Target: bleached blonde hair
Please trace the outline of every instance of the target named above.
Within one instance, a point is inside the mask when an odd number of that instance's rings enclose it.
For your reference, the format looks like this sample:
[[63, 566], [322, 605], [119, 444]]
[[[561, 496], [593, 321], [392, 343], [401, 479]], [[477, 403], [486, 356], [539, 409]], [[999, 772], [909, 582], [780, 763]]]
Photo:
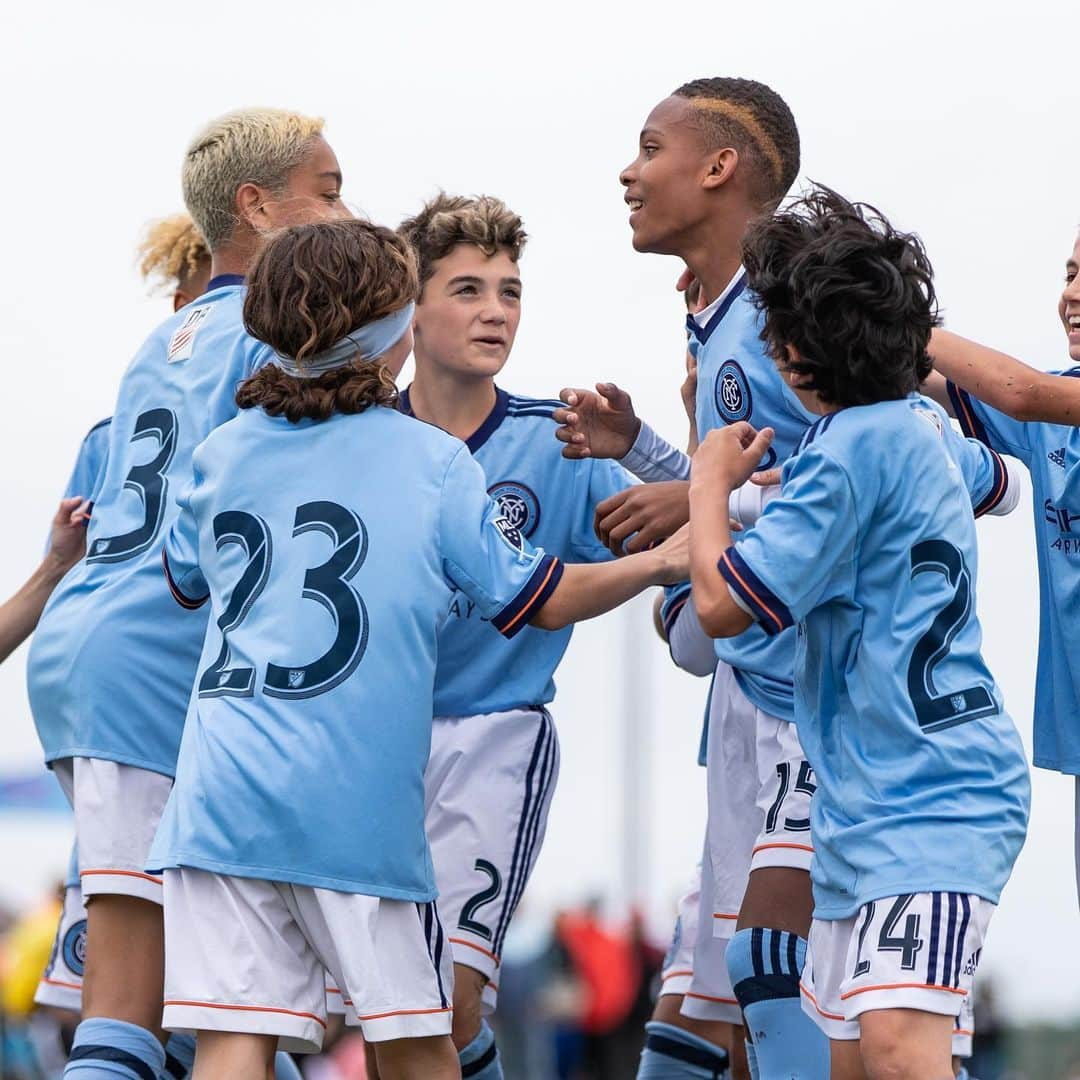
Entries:
[[251, 108], [231, 112], [214, 120], [194, 138], [185, 155], [182, 176], [183, 195], [188, 210], [213, 252], [229, 238], [237, 222], [235, 202], [237, 189], [245, 183], [253, 183], [277, 193], [284, 189], [289, 172], [304, 160], [323, 129], [323, 120], [283, 110], [267, 108]]
[[210, 265], [211, 255], [205, 240], [188, 214], [181, 213], [150, 222], [147, 226], [137, 249], [139, 273], [155, 288], [176, 290], [201, 269]]

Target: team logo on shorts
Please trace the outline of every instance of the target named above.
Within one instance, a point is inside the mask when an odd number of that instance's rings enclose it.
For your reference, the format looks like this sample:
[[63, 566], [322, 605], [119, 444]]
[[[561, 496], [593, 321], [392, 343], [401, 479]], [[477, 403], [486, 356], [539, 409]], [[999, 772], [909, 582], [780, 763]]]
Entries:
[[84, 973], [86, 934], [86, 920], [82, 919], [72, 925], [64, 936], [62, 948], [64, 963], [71, 972], [81, 977]]
[[739, 364], [733, 359], [729, 359], [721, 367], [717, 375], [715, 386], [715, 401], [718, 410], [728, 424], [748, 420], [752, 411], [752, 398], [748, 382]]
[[498, 504], [502, 516], [527, 539], [531, 537], [539, 524], [540, 516], [540, 509], [537, 497], [526, 485], [516, 481], [503, 481], [492, 486], [488, 491], [489, 496]]

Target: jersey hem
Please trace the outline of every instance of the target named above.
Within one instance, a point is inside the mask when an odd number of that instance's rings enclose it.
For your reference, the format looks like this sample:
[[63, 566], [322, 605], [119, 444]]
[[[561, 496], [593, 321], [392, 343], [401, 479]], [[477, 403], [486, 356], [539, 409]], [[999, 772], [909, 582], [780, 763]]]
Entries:
[[814, 919], [825, 921], [837, 921], [853, 917], [867, 904], [881, 899], [905, 895], [938, 892], [950, 892], [979, 897], [995, 905], [999, 902], [1000, 890], [972, 886], [971, 882], [914, 882], [905, 880], [885, 883], [863, 893], [848, 903], [834, 907], [815, 898]]
[[153, 873], [161, 873], [169, 869], [196, 869], [227, 876], [328, 889], [335, 891], [390, 899], [424, 903], [435, 900], [438, 895], [437, 889], [413, 889], [318, 875], [290, 872], [278, 867], [266, 867], [239, 865], [191, 854], [181, 850], [173, 852], [163, 858], [148, 860], [147, 871]]
[[1037, 767], [1045, 770], [1058, 772], [1065, 775], [1080, 776], [1080, 760], [1073, 762], [1062, 762], [1035, 754], [1032, 759], [1032, 763]]
[[433, 711], [433, 722], [467, 719], [471, 719], [478, 716], [505, 714], [516, 712], [537, 712], [544, 711], [553, 700], [553, 696], [539, 701], [522, 702], [506, 705], [486, 706], [464, 710], [437, 709]]
[[102, 760], [142, 769], [175, 779], [175, 760], [171, 766], [164, 766], [157, 762], [123, 754], [83, 747], [66, 747], [54, 752], [46, 752], [45, 765], [51, 769], [57, 761], [69, 758], [82, 758]]

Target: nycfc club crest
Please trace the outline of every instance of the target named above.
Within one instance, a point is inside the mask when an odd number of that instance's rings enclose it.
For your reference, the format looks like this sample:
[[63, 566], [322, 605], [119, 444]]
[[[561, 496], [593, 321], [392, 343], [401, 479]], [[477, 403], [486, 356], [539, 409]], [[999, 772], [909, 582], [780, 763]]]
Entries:
[[84, 919], [75, 923], [69, 928], [64, 937], [62, 949], [64, 962], [68, 969], [76, 975], [82, 976], [84, 971], [86, 934], [86, 920]]
[[501, 516], [511, 528], [517, 531], [526, 539], [531, 537], [539, 524], [540, 516], [540, 509], [537, 497], [527, 486], [519, 482], [510, 480], [497, 483], [488, 489], [488, 494], [499, 506]]
[[752, 412], [752, 400], [749, 384], [739, 364], [733, 359], [729, 359], [721, 367], [716, 377], [715, 390], [715, 403], [720, 414], [728, 424], [748, 420]]

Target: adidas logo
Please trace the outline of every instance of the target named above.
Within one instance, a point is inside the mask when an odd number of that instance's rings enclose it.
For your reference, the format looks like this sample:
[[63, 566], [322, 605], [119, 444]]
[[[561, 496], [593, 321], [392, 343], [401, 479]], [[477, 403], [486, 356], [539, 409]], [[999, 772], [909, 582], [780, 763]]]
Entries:
[[1066, 452], [1064, 447], [1057, 450], [1049, 452], [1047, 456], [1050, 462], [1062, 468], [1066, 468]]

